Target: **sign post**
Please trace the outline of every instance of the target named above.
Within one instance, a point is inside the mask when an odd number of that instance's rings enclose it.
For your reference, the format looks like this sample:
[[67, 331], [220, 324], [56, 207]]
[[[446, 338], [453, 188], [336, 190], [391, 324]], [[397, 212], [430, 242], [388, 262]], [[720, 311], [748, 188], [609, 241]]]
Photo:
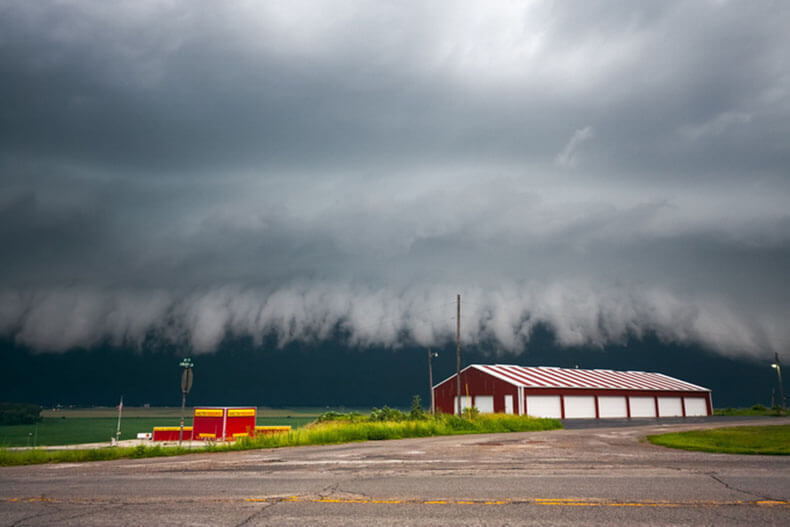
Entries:
[[181, 413], [179, 435], [179, 446], [181, 446], [183, 438], [184, 420], [184, 416], [186, 396], [189, 392], [192, 386], [193, 380], [193, 370], [194, 364], [190, 358], [186, 358], [178, 364], [183, 368], [181, 379], [182, 402], [181, 407]]

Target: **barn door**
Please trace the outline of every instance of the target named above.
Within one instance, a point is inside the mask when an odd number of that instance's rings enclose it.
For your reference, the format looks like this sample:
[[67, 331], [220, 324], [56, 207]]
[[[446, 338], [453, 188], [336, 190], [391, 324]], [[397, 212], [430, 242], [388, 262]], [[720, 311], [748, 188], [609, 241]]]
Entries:
[[504, 398], [505, 413], [508, 414], [512, 414], [514, 413], [513, 408], [513, 396], [511, 395], [505, 395]]

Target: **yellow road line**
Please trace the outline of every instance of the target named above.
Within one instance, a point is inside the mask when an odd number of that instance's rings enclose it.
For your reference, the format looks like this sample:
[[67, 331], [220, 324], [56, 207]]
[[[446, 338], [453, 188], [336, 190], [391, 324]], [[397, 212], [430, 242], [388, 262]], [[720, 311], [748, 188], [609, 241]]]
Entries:
[[734, 506], [777, 506], [790, 507], [790, 501], [767, 500], [749, 501], [732, 500], [726, 501], [696, 501], [674, 502], [638, 501], [621, 502], [598, 499], [568, 498], [547, 498], [492, 500], [457, 500], [437, 499], [431, 500], [409, 499], [369, 499], [347, 498], [301, 498], [293, 497], [287, 498], [250, 498], [245, 501], [290, 502], [348, 504], [388, 504], [427, 505], [508, 505], [519, 504], [564, 507], [664, 507], [668, 508], [687, 507]]
[[[359, 498], [287, 496], [282, 497], [216, 498], [208, 498], [203, 501], [229, 502], [236, 503], [241, 501], [251, 503], [303, 503], [377, 505], [443, 505], [448, 506], [497, 505], [525, 505], [551, 507], [641, 507], [671, 508], [686, 507], [690, 508], [735, 506], [772, 507], [790, 508], [790, 501], [780, 500], [755, 500], [751, 501], [733, 500], [687, 501], [662, 501], [644, 500], [618, 501], [599, 498], [517, 498], [500, 500], [486, 499], [432, 499], [428, 500], [413, 498]], [[117, 503], [117, 500], [66, 498], [51, 498], [43, 496], [28, 496], [24, 497], [0, 497], [0, 502], [11, 503], [34, 503], [38, 502], [59, 503], [101, 504], [105, 501]], [[159, 501], [166, 502], [170, 500], [163, 499]]]
[[287, 498], [250, 498], [245, 501], [254, 502], [262, 501], [275, 502], [329, 503], [344, 504], [388, 504], [427, 505], [534, 505], [564, 507], [665, 507], [669, 508], [684, 507], [739, 506], [790, 506], [790, 501], [769, 500], [747, 501], [734, 500], [722, 501], [695, 501], [677, 502], [633, 501], [623, 502], [600, 499], [576, 498], [546, 498], [495, 500], [467, 499], [459, 500], [437, 499], [430, 500], [410, 499], [370, 499], [348, 498], [301, 498], [293, 497]]
[[[686, 503], [682, 504], [678, 503], [665, 503], [643, 502], [627, 502], [623, 503], [608, 503], [604, 506], [613, 507], [669, 507], [667, 508], [677, 507], [685, 505], [689, 506], [690, 505], [695, 506], [700, 504], [694, 504]], [[719, 505], [731, 505], [731, 503], [722, 503]]]

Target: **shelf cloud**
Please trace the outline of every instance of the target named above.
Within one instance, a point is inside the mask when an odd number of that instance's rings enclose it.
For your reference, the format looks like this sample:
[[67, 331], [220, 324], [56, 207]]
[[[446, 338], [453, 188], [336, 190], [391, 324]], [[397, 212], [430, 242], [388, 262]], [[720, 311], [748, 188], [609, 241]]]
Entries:
[[108, 343], [142, 345], [154, 338], [211, 353], [226, 335], [322, 342], [342, 335], [353, 346], [429, 345], [454, 339], [455, 294], [462, 294], [462, 329], [465, 342], [490, 343], [507, 353], [523, 351], [537, 325], [550, 326], [562, 346], [600, 346], [653, 332], [666, 341], [698, 343], [726, 355], [760, 356], [787, 349], [790, 340], [787, 271], [790, 267], [790, 168], [789, 6], [774, 3], [684, 2], [588, 2], [581, 5], [538, 2], [482, 4], [329, 2], [250, 3], [103, 1], [37, 3], [9, 1], [0, 20], [1, 96], [4, 102], [0, 131], [0, 335], [37, 351], [59, 351]]

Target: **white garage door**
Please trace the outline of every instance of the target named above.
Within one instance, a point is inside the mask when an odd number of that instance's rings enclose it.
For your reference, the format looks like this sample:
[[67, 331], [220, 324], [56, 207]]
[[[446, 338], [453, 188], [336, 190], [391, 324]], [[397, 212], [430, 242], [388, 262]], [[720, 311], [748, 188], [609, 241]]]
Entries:
[[686, 410], [686, 416], [707, 416], [707, 408], [706, 399], [699, 397], [686, 397], [684, 401]]
[[656, 417], [654, 399], [653, 397], [647, 397], [631, 396], [629, 399], [631, 417]]
[[492, 395], [478, 395], [474, 397], [474, 405], [478, 409], [480, 413], [494, 413], [494, 404]]
[[602, 418], [626, 418], [627, 416], [626, 398], [623, 396], [598, 396], [599, 412], [599, 416]]
[[558, 395], [545, 396], [539, 395], [528, 395], [526, 398], [527, 414], [534, 417], [542, 417], [561, 418], [560, 396]]
[[513, 414], [514, 412], [513, 401], [513, 396], [511, 395], [505, 395], [504, 397], [505, 413], [508, 414]]
[[659, 415], [661, 417], [674, 417], [683, 415], [681, 397], [658, 397]]
[[567, 418], [596, 418], [595, 400], [593, 396], [564, 396], [565, 416]]
[[[462, 396], [461, 399], [461, 406], [462, 410], [468, 407], [472, 407], [472, 397]], [[453, 406], [454, 413], [457, 412], [458, 404], [458, 396], [454, 397]]]

